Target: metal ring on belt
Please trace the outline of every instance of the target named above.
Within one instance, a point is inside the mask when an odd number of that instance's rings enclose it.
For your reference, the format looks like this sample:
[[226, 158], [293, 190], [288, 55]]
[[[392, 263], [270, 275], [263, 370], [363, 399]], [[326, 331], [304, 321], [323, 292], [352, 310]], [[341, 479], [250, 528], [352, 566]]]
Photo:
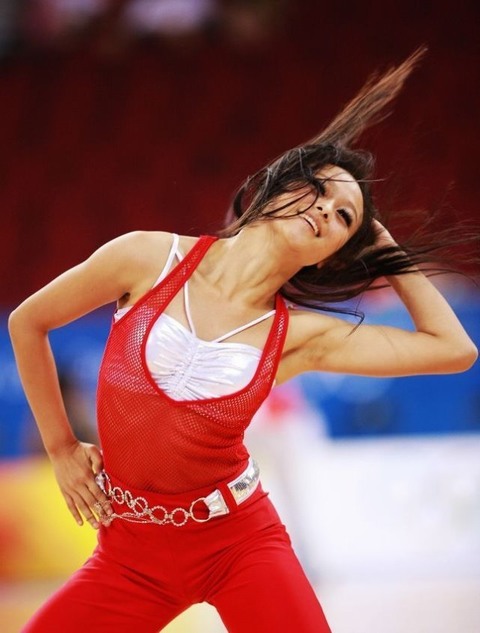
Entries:
[[[109, 525], [116, 518], [136, 523], [151, 523], [160, 525], [171, 524], [177, 527], [182, 527], [190, 519], [198, 523], [204, 523], [214, 518], [228, 514], [230, 511], [222, 493], [218, 488], [212, 491], [209, 495], [193, 500], [188, 509], [178, 507], [169, 511], [162, 505], [149, 506], [147, 499], [140, 496], [135, 498], [129, 490], [124, 490], [118, 486], [113, 486], [107, 473], [103, 471], [94, 478], [97, 484], [108, 498], [120, 505], [126, 505], [127, 511], [119, 513], [114, 512], [101, 522], [105, 525]], [[258, 486], [260, 473], [258, 464], [250, 457], [247, 467], [241, 475], [227, 485], [238, 506], [251, 496]], [[203, 518], [195, 516], [195, 507], [200, 502], [204, 503], [209, 512], [207, 517]], [[98, 508], [101, 504], [95, 504]]]

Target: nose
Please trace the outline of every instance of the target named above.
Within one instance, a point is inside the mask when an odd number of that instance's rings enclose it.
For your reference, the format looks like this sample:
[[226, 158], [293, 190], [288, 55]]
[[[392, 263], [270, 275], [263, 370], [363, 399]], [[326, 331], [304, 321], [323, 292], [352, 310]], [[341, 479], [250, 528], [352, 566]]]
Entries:
[[329, 220], [329, 211], [328, 209], [321, 206], [317, 206], [317, 210], [319, 210], [324, 220], [327, 221]]

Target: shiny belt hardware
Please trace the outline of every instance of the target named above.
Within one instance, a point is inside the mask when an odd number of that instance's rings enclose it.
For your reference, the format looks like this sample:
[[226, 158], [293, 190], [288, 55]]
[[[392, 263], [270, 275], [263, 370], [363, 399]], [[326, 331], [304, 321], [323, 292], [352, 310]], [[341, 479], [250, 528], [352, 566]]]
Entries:
[[[124, 490], [118, 486], [113, 486], [107, 473], [103, 471], [94, 478], [97, 484], [109, 499], [120, 505], [126, 505], [129, 510], [119, 513], [114, 512], [101, 522], [105, 525], [109, 525], [116, 518], [136, 523], [151, 523], [160, 525], [171, 524], [178, 528], [185, 525], [189, 519], [199, 523], [204, 523], [214, 518], [228, 514], [230, 511], [222, 493], [218, 488], [212, 491], [209, 495], [195, 499], [190, 505], [188, 510], [181, 507], [177, 507], [169, 512], [163, 505], [157, 505], [150, 507], [147, 500], [143, 496], [136, 497], [128, 490]], [[247, 467], [243, 473], [227, 485], [238, 506], [251, 496], [258, 486], [259, 480], [259, 468], [254, 459], [250, 458]], [[209, 513], [207, 517], [201, 518], [195, 516], [195, 506], [202, 501], [207, 506]], [[102, 505], [98, 503], [94, 507], [98, 511]]]

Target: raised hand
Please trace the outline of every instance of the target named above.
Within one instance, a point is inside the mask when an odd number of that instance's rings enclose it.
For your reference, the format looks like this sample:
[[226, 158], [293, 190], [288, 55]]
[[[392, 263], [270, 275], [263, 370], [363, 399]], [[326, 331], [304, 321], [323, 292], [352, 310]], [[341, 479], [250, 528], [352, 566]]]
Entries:
[[376, 240], [373, 249], [375, 250], [380, 248], [397, 247], [398, 245], [395, 240], [387, 229], [382, 225], [380, 221], [374, 219], [372, 222], [374, 230], [376, 234]]

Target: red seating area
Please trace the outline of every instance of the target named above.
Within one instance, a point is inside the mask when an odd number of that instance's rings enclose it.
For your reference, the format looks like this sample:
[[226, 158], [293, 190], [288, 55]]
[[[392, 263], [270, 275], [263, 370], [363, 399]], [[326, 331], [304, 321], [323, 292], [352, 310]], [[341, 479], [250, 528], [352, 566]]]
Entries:
[[218, 38], [182, 55], [160, 44], [139, 43], [122, 59], [106, 61], [80, 50], [55, 55], [46, 53], [18, 57], [0, 66], [0, 201], [3, 234], [0, 270], [3, 285], [2, 304], [13, 304], [57, 274], [81, 260], [108, 238], [135, 229], [161, 229], [185, 232], [210, 232], [218, 229], [234, 188], [250, 173], [288, 147], [308, 138], [352, 95], [373, 68], [400, 61], [420, 43], [430, 38], [431, 52], [398, 101], [394, 115], [366, 136], [369, 147], [378, 152], [378, 176], [388, 178], [378, 192], [380, 202], [395, 209], [407, 206], [435, 209], [442, 205], [446, 194], [458, 218], [475, 217], [479, 192], [476, 154], [479, 135], [478, 55], [472, 49], [471, 25], [458, 23], [457, 39], [442, 41], [440, 34], [449, 19], [439, 12], [436, 27], [424, 16], [416, 26], [397, 24], [395, 34], [388, 38], [378, 11], [363, 17], [365, 24], [359, 29], [355, 13], [346, 18], [332, 7], [312, 3], [309, 17], [299, 14], [269, 43], [249, 51], [237, 49]]

